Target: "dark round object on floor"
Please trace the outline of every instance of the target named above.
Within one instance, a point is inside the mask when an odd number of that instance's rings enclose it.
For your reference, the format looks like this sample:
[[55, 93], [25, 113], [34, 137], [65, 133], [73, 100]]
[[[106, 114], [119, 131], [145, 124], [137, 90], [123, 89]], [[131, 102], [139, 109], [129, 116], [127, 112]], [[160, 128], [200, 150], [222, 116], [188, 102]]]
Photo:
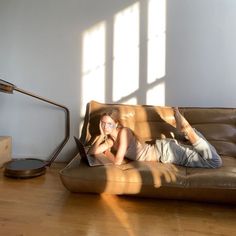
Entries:
[[6, 163], [4, 171], [4, 175], [8, 177], [17, 178], [30, 178], [39, 176], [45, 174], [47, 165], [45, 161], [37, 159], [30, 158], [28, 159], [16, 159]]

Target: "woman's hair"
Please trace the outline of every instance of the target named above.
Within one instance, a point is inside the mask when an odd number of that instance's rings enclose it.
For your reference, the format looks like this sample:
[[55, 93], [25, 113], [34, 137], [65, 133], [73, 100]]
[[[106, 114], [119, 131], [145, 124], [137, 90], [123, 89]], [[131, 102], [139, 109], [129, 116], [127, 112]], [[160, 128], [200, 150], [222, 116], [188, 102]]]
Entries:
[[119, 124], [120, 125], [121, 125], [120, 118], [120, 113], [118, 109], [113, 108], [111, 109], [105, 110], [100, 116], [101, 118], [105, 116], [109, 116], [114, 122]]

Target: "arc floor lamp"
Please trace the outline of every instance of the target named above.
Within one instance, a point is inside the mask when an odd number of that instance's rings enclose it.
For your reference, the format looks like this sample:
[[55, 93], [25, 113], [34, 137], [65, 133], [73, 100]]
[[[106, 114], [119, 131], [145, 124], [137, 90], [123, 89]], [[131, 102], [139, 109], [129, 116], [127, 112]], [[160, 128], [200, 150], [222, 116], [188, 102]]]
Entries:
[[70, 116], [69, 109], [66, 107], [62, 105], [41, 97], [19, 88], [13, 84], [6, 81], [0, 79], [0, 92], [2, 92], [12, 94], [14, 90], [15, 91], [24, 94], [55, 106], [65, 111], [65, 135], [63, 140], [51, 155], [48, 160], [44, 160], [32, 158], [18, 159], [13, 159], [9, 162], [5, 164], [4, 168], [4, 175], [8, 177], [19, 178], [29, 178], [39, 176], [45, 174], [47, 167], [50, 167], [53, 162], [57, 157], [58, 155], [69, 139], [70, 131]]

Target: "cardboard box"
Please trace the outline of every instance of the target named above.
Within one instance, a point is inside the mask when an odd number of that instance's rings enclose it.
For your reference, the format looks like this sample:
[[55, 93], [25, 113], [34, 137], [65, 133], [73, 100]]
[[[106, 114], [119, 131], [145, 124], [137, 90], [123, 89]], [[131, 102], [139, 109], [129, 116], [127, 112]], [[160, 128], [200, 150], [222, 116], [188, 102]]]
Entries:
[[0, 136], [0, 167], [2, 167], [4, 163], [5, 163], [11, 160], [12, 158], [12, 138], [8, 136]]

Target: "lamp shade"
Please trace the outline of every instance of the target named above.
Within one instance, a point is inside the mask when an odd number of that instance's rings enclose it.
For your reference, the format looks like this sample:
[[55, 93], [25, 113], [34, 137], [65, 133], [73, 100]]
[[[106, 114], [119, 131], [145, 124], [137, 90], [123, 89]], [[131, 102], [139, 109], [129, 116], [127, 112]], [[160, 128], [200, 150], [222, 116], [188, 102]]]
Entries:
[[14, 88], [15, 86], [14, 85], [10, 83], [0, 79], [0, 92], [9, 93], [13, 93]]

